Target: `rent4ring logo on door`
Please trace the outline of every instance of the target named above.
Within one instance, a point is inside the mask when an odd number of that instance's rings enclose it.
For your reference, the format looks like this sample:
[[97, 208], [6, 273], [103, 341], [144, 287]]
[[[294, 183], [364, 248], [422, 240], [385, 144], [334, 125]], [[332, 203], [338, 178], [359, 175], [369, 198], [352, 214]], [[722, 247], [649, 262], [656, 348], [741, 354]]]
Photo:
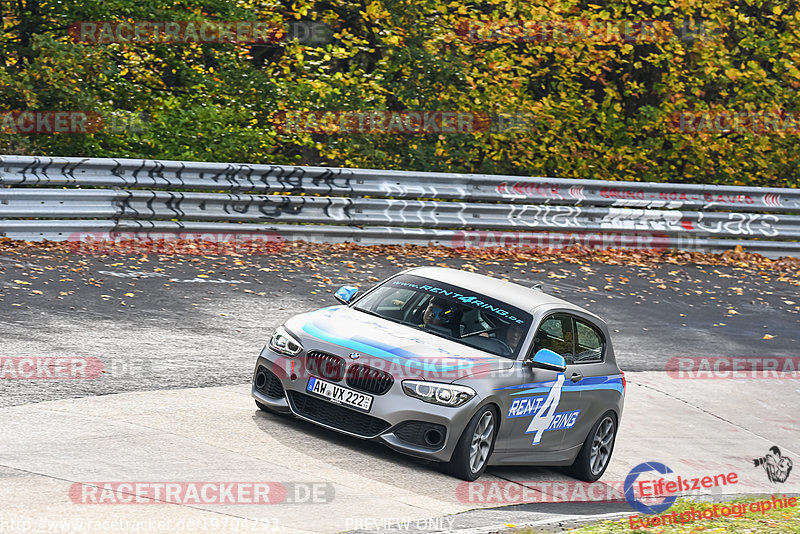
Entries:
[[506, 418], [533, 416], [531, 421], [525, 432], [527, 434], [534, 433], [532, 444], [537, 446], [540, 442], [544, 431], [569, 429], [573, 427], [577, 420], [580, 410], [556, 413], [556, 410], [561, 398], [562, 389], [565, 379], [564, 373], [559, 373], [554, 384], [550, 389], [547, 396], [527, 397], [516, 399], [512, 402]]

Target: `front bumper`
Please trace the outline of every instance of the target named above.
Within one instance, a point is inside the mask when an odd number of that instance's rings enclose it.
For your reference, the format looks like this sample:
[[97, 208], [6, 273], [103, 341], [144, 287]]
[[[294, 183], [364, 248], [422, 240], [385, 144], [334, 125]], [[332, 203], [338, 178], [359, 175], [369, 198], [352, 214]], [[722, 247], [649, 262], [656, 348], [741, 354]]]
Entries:
[[[413, 456], [441, 462], [449, 461], [462, 432], [481, 403], [477, 396], [465, 404], [456, 408], [440, 406], [410, 397], [403, 392], [401, 384], [402, 378], [396, 378], [386, 394], [375, 395], [369, 412], [365, 413], [330, 401], [306, 391], [306, 386], [311, 375], [306, 371], [302, 361], [306, 352], [295, 358], [290, 358], [277, 353], [265, 346], [257, 360], [251, 385], [251, 394], [259, 402], [276, 412], [289, 413], [323, 427], [355, 437], [383, 443], [393, 449]], [[353, 389], [343, 379], [339, 381], [323, 378], [328, 381]], [[293, 374], [291, 363], [293, 359], [296, 363]]]

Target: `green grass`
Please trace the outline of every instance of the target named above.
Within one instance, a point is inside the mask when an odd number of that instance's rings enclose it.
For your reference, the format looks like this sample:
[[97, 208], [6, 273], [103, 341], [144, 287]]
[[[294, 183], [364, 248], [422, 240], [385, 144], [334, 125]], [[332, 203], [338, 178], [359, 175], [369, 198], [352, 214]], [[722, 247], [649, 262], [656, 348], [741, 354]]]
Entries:
[[[681, 534], [722, 532], [739, 534], [787, 532], [800, 534], [800, 498], [793, 508], [771, 509], [765, 513], [758, 511], [750, 511], [750, 504], [772, 499], [767, 497], [755, 497], [732, 500], [724, 503], [705, 503], [683, 500], [677, 501], [672, 507], [657, 516], [664, 517], [675, 512], [678, 517], [678, 522], [670, 525], [642, 527], [641, 523], [635, 523], [636, 529], [631, 529], [631, 519], [609, 520], [565, 531], [577, 534], [586, 534], [646, 532], [654, 532], [666, 534]], [[680, 524], [680, 513], [692, 511], [713, 510], [714, 504], [720, 512], [723, 506], [740, 505], [747, 505], [746, 512], [742, 518], [736, 516], [697, 519]], [[535, 530], [519, 529], [514, 534], [532, 534]], [[634, 520], [657, 517], [640, 515], [634, 516]]]

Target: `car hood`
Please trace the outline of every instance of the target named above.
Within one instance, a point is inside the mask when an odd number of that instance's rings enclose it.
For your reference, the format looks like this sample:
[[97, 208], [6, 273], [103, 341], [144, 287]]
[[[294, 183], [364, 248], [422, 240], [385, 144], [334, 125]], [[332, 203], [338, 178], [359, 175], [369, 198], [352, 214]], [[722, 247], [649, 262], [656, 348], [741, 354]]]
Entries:
[[387, 371], [397, 378], [413, 378], [449, 382], [475, 374], [510, 368], [514, 364], [513, 360], [494, 355], [408, 326], [403, 325], [344, 306], [333, 306], [310, 313], [296, 316], [286, 323], [286, 327], [303, 341], [309, 336], [344, 348], [335, 352], [342, 357], [351, 354], [351, 362], [355, 362], [353, 354], [357, 355], [357, 362]]

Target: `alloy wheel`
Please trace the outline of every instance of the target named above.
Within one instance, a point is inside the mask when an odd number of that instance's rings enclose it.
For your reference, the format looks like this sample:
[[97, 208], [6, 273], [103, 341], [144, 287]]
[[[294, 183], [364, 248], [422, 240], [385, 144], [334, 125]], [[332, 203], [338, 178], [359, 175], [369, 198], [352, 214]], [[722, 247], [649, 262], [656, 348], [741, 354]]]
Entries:
[[481, 418], [476, 427], [472, 440], [470, 450], [470, 468], [473, 473], [478, 472], [483, 466], [487, 460], [490, 452], [494, 429], [494, 417], [492, 411], [486, 411]]
[[610, 416], [606, 416], [601, 422], [596, 431], [592, 443], [590, 455], [590, 466], [593, 474], [598, 474], [605, 468], [610, 458], [614, 435], [614, 422]]

